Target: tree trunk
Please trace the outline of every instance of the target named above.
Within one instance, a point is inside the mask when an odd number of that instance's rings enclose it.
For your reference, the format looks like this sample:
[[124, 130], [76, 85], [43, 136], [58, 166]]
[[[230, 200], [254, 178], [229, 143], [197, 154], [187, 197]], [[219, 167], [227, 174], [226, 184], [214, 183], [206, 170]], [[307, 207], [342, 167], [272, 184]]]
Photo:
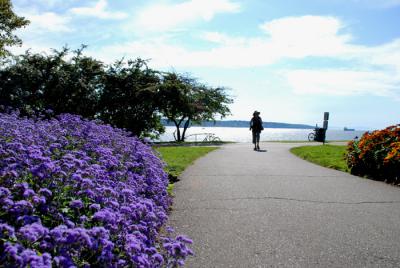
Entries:
[[175, 119], [171, 119], [174, 123], [176, 127], [177, 130], [176, 131], [177, 135], [176, 140], [177, 141], [179, 142], [184, 141], [184, 135], [181, 136], [180, 131], [180, 126], [182, 122], [184, 119], [184, 117], [182, 117], [179, 121], [178, 123]]
[[176, 137], [174, 134], [175, 141], [180, 141], [180, 131], [179, 124], [174, 120], [172, 120], [174, 123], [176, 127]]
[[184, 129], [182, 135], [182, 141], [186, 140], [185, 139], [185, 135], [186, 131], [190, 124], [190, 119], [189, 117], [184, 126]]

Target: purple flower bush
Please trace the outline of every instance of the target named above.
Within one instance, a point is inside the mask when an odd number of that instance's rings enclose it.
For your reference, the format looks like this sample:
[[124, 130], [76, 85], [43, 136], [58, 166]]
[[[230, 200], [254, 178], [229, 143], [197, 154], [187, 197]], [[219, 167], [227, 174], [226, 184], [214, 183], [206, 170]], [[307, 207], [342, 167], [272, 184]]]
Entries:
[[16, 112], [0, 114], [0, 267], [175, 267], [181, 265], [187, 256], [193, 254], [187, 245], [192, 242], [184, 236], [178, 236], [174, 239], [160, 236], [160, 231], [167, 220], [167, 211], [172, 201], [166, 191], [168, 180], [161, 160], [154, 155], [151, 148], [125, 131], [93, 121], [84, 120], [77, 116], [66, 114], [49, 120], [21, 118]]

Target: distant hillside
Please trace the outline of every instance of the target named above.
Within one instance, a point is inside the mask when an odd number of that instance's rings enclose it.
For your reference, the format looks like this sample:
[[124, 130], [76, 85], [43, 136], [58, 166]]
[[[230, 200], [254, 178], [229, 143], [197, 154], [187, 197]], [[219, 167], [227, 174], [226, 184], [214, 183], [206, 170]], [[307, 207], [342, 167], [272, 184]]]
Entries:
[[[214, 122], [210, 121], [204, 121], [200, 124], [194, 124], [191, 126], [213, 127], [227, 127], [248, 128], [249, 126], [249, 121], [235, 120], [229, 120], [225, 121], [218, 121]], [[303, 129], [314, 129], [315, 127], [310, 125], [300, 124], [281, 123], [279, 122], [263, 122], [264, 129], [265, 128], [282, 128]], [[166, 120], [162, 120], [162, 124], [165, 126], [174, 126], [174, 122], [169, 122]]]

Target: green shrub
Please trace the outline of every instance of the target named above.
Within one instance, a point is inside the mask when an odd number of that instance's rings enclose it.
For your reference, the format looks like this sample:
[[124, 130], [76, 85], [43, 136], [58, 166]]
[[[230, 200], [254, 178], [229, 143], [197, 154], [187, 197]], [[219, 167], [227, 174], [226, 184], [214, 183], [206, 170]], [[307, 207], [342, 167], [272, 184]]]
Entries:
[[362, 176], [366, 176], [374, 179], [396, 184], [400, 184], [400, 124], [398, 125], [391, 126], [381, 130], [376, 130], [372, 132], [366, 132], [359, 141], [350, 141], [347, 148], [347, 164], [352, 174]]

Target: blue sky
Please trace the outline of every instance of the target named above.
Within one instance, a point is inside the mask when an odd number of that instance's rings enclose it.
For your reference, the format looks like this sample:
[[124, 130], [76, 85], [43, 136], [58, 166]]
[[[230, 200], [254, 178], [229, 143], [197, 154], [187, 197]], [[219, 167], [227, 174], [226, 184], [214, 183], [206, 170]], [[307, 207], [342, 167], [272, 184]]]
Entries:
[[345, 126], [361, 129], [376, 129], [400, 123], [400, 26], [400, 0], [188, 0], [177, 1], [167, 0], [153, 1], [133, 0], [41, 0], [12, 0], [15, 11], [31, 20], [31, 24], [18, 32], [24, 43], [22, 47], [13, 49], [17, 54], [29, 48], [36, 52], [49, 52], [51, 48], [59, 49], [66, 44], [73, 49], [83, 44], [89, 45], [85, 53], [108, 63], [112, 62], [122, 57], [151, 59], [149, 65], [155, 69], [187, 73], [212, 86], [227, 86], [236, 100], [231, 106], [232, 116], [227, 118], [248, 120], [254, 110], [259, 110], [264, 121], [315, 124], [322, 124], [323, 111], [330, 111], [330, 126], [341, 128]]

